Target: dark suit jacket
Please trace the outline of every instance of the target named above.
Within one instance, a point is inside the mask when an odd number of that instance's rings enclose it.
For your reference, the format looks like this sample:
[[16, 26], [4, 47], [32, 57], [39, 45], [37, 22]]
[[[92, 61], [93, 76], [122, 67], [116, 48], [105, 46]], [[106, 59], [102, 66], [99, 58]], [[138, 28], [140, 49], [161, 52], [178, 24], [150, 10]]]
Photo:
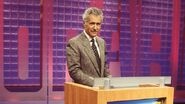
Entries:
[[[91, 47], [88, 39], [83, 32], [82, 33], [75, 37], [69, 40], [68, 44], [67, 45], [67, 62], [69, 73], [74, 82], [90, 86], [93, 86], [94, 78], [103, 77], [108, 77], [110, 76], [106, 62], [105, 49], [106, 51], [105, 42], [102, 38], [98, 37], [96, 38], [99, 46], [101, 63], [99, 63], [97, 64], [95, 56]], [[98, 64], [101, 64], [101, 69], [98, 68]]]

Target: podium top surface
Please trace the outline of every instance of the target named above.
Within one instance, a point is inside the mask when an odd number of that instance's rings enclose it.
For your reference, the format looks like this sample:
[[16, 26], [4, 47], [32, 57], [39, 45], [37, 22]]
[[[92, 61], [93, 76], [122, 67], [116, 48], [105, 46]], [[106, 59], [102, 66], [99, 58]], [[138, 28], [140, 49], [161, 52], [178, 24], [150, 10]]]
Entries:
[[131, 87], [127, 87], [113, 88], [105, 89], [105, 88], [101, 86], [97, 87], [91, 87], [84, 85], [72, 82], [65, 82], [65, 85], [73, 87], [75, 86], [76, 88], [80, 88], [93, 91], [98, 92], [103, 92], [101, 91], [105, 92], [104, 91], [106, 92], [111, 91], [109, 92], [116, 91], [120, 91], [120, 90], [124, 91], [125, 89], [125, 91], [132, 90], [139, 90], [143, 89], [147, 90], [148, 88], [148, 90], [157, 89], [175, 89], [173, 87], [165, 86], [162, 87], [158, 86], [160, 87], [148, 86], [141, 86]]
[[166, 84], [171, 84], [171, 77], [165, 76], [167, 77], [120, 77], [104, 78], [95, 78], [94, 83], [94, 87], [101, 87], [105, 86], [104, 87], [108, 86], [110, 88], [124, 88], [139, 87], [141, 85], [146, 85], [151, 86], [149, 85], [153, 86], [151, 85], [156, 86], [154, 85], [164, 86]]

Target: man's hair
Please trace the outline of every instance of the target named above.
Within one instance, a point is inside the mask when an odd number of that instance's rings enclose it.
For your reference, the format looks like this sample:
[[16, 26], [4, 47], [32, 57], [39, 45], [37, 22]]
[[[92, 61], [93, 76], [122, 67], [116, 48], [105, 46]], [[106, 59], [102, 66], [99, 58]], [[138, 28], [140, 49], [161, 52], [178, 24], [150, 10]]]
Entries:
[[100, 16], [102, 21], [103, 21], [103, 14], [102, 10], [95, 7], [89, 7], [91, 8], [87, 8], [83, 14], [82, 17], [84, 22], [85, 22], [89, 21], [89, 15], [91, 15], [91, 14], [96, 16]]

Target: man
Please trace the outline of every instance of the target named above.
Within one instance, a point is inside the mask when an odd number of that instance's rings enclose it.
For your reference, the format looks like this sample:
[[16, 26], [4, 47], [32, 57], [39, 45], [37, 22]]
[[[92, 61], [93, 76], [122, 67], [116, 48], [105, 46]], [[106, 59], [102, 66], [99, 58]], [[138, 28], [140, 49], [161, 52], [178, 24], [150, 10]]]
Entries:
[[94, 78], [103, 77], [110, 77], [110, 75], [107, 69], [106, 59], [105, 50], [106, 52], [105, 42], [103, 39], [98, 36], [98, 34], [101, 28], [101, 24], [103, 20], [103, 14], [101, 10], [95, 7], [91, 7], [91, 8], [86, 9], [82, 17], [83, 17], [83, 21], [84, 31], [80, 34], [77, 36], [69, 40], [68, 44], [67, 45], [67, 62], [69, 73], [69, 74], [74, 81], [74, 82], [90, 86], [93, 86], [94, 80]]

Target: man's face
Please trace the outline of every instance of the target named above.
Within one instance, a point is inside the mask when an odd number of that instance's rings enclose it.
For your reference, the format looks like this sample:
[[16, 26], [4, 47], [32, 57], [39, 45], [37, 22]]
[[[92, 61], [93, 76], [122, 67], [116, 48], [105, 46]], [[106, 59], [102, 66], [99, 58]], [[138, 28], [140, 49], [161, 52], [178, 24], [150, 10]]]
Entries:
[[94, 15], [90, 15], [89, 17], [89, 21], [85, 22], [84, 24], [84, 28], [87, 34], [92, 38], [98, 35], [99, 32], [101, 28], [101, 17], [99, 16]]

